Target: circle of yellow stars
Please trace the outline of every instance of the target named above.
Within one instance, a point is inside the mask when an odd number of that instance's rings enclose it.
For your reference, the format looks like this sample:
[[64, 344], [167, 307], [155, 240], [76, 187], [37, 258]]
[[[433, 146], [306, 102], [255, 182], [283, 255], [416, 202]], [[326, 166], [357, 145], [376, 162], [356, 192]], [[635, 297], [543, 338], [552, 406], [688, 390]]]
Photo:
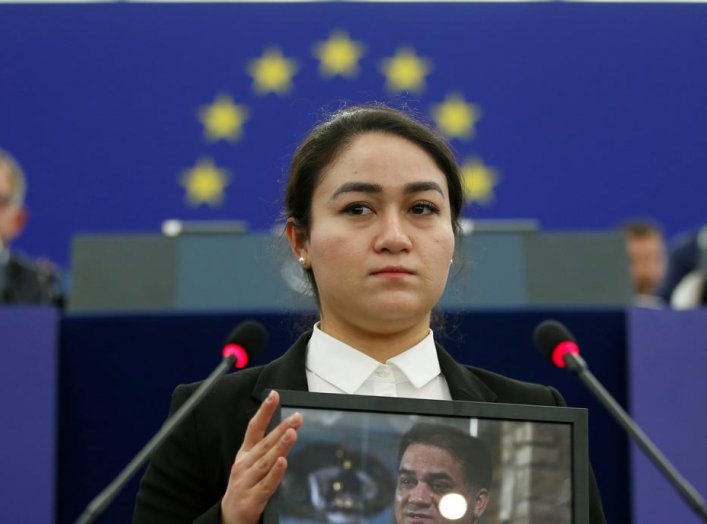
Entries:
[[202, 158], [197, 162], [195, 166], [183, 172], [180, 183], [186, 188], [187, 200], [190, 205], [195, 206], [206, 204], [213, 206], [217, 206], [221, 204], [224, 198], [224, 190], [229, 182], [229, 176], [227, 170], [220, 168], [214, 164], [210, 158]]
[[243, 125], [248, 120], [249, 114], [248, 108], [244, 105], [235, 104], [230, 96], [222, 94], [216, 97], [212, 104], [201, 107], [198, 113], [198, 118], [204, 126], [204, 133], [208, 141], [217, 141], [222, 139], [233, 142], [239, 139], [243, 136]]
[[403, 47], [398, 49], [393, 57], [382, 60], [380, 69], [386, 78], [386, 82], [385, 87], [390, 91], [397, 93], [407, 91], [415, 93], [419, 93], [423, 91], [425, 87], [425, 78], [431, 70], [431, 65], [429, 60], [418, 56], [412, 47]]
[[351, 78], [356, 76], [359, 71], [359, 61], [365, 53], [365, 47], [359, 42], [351, 40], [347, 32], [340, 30], [334, 30], [326, 41], [316, 43], [313, 49], [313, 54], [319, 61], [319, 73], [326, 78], [331, 78], [338, 75], [344, 77]]
[[[339, 77], [352, 80], [360, 71], [360, 62], [367, 52], [363, 43], [351, 39], [347, 31], [336, 29], [331, 32], [326, 40], [316, 42], [312, 48], [312, 53], [319, 63], [318, 72], [325, 80]], [[259, 96], [273, 94], [284, 96], [292, 92], [294, 85], [293, 79], [300, 69], [298, 61], [285, 55], [279, 47], [270, 46], [258, 57], [247, 61], [246, 72], [252, 79], [252, 91]], [[397, 48], [393, 54], [379, 61], [379, 70], [385, 79], [384, 89], [394, 94], [407, 93], [421, 94], [426, 88], [426, 80], [433, 68], [431, 60], [418, 54], [410, 45]], [[226, 141], [233, 143], [243, 138], [245, 124], [250, 118], [250, 107], [235, 102], [229, 94], [221, 93], [211, 103], [200, 107], [196, 118], [201, 122], [205, 139], [210, 142]], [[460, 93], [450, 92], [439, 102], [431, 106], [430, 114], [438, 130], [448, 138], [466, 141], [475, 138], [477, 125], [482, 116], [481, 107], [466, 100]], [[185, 187], [187, 202], [193, 206], [204, 204], [216, 207], [225, 200], [225, 187], [230, 183], [227, 171], [216, 166], [211, 159], [204, 158], [182, 173], [180, 183]], [[496, 171], [486, 166], [477, 158], [465, 162], [461, 167], [466, 201], [488, 204], [493, 201], [495, 187], [500, 182]]]
[[248, 64], [247, 71], [253, 79], [253, 89], [259, 95], [264, 95], [270, 93], [276, 93], [282, 96], [287, 94], [291, 91], [293, 86], [292, 81], [293, 76], [298, 72], [299, 67], [296, 60], [285, 57], [280, 49], [276, 47], [272, 47], [265, 50], [262, 56], [257, 59], [250, 60]]
[[494, 169], [487, 166], [480, 160], [475, 157], [464, 162], [460, 167], [464, 192], [466, 200], [470, 202], [475, 202], [483, 204], [490, 204], [494, 198], [494, 191], [495, 187], [499, 181], [499, 177]]
[[475, 135], [475, 126], [481, 116], [481, 112], [479, 107], [473, 104], [467, 103], [463, 97], [456, 93], [452, 93], [447, 95], [445, 99], [442, 103], [434, 105], [432, 111], [433, 116], [439, 130], [445, 135], [450, 138], [469, 139]]

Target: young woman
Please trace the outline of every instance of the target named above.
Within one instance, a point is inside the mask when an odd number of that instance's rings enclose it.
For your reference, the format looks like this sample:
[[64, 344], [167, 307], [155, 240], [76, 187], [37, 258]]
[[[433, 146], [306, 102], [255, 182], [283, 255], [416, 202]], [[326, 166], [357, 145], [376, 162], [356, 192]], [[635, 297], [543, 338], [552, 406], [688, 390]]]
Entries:
[[[308, 277], [319, 305], [320, 321], [282, 356], [268, 365], [228, 375], [153, 458], [140, 486], [134, 517], [136, 523], [210, 522], [228, 524], [256, 524], [286, 471], [288, 453], [295, 442], [303, 419], [296, 413], [266, 435], [266, 428], [279, 402], [275, 391], [261, 403], [263, 391], [273, 389], [544, 405], [564, 405], [563, 399], [553, 388], [516, 381], [490, 372], [459, 364], [435, 342], [430, 327], [432, 312], [445, 287], [453, 256], [463, 196], [458, 166], [447, 144], [425, 125], [400, 112], [380, 105], [345, 109], [314, 129], [295, 152], [285, 198], [286, 234], [293, 253]], [[605, 523], [595, 483], [591, 480], [591, 523]], [[172, 411], [176, 410], [196, 387], [180, 385], [173, 394]]]

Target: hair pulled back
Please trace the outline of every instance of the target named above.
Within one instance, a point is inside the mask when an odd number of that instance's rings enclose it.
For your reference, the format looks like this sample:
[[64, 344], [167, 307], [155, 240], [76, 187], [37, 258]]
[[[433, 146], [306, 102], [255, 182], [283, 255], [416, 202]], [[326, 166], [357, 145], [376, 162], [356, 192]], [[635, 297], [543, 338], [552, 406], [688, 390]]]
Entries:
[[407, 140], [424, 150], [434, 161], [447, 179], [453, 229], [456, 235], [459, 230], [458, 220], [463, 206], [463, 192], [459, 168], [455, 157], [446, 141], [428, 126], [403, 112], [381, 104], [349, 107], [334, 113], [329, 119], [315, 127], [298, 147], [291, 162], [288, 182], [285, 195], [284, 210], [287, 219], [294, 219], [296, 225], [308, 233], [311, 225], [311, 205], [314, 192], [325, 169], [359, 136], [366, 133], [383, 133], [397, 136]]

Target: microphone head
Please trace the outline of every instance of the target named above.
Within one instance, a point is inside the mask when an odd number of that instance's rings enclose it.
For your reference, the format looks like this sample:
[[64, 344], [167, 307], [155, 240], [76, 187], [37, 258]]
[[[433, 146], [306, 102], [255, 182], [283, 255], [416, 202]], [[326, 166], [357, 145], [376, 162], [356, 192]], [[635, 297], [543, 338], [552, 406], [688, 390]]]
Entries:
[[238, 369], [245, 367], [251, 357], [258, 355], [263, 349], [266, 344], [267, 338], [267, 333], [262, 324], [254, 321], [245, 321], [236, 326], [226, 340], [222, 353], [225, 358], [232, 355], [236, 358], [234, 366]]
[[564, 368], [566, 364], [564, 358], [567, 353], [579, 354], [579, 349], [573, 336], [565, 325], [555, 320], [546, 320], [537, 326], [533, 335], [534, 344], [541, 354], [552, 361], [557, 367]]

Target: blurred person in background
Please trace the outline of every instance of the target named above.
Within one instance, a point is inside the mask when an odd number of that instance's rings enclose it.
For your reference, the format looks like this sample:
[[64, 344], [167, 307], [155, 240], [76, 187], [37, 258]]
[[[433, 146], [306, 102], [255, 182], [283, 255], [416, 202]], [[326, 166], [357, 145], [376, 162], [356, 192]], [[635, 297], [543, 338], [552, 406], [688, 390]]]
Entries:
[[636, 302], [640, 304], [645, 303], [660, 304], [657, 293], [666, 273], [667, 265], [666, 247], [662, 229], [655, 223], [648, 221], [633, 221], [624, 224], [623, 229], [626, 236], [626, 244], [630, 265], [630, 271], [634, 288]]
[[28, 219], [28, 212], [24, 204], [26, 189], [26, 181], [21, 167], [9, 153], [0, 149], [0, 304], [61, 303], [60, 281], [52, 264], [46, 260], [34, 261], [23, 255], [11, 250], [11, 242], [23, 231]]
[[672, 245], [670, 251], [667, 274], [658, 294], [668, 304], [677, 309], [686, 309], [704, 306], [707, 302], [707, 224], [697, 229], [679, 235]]

